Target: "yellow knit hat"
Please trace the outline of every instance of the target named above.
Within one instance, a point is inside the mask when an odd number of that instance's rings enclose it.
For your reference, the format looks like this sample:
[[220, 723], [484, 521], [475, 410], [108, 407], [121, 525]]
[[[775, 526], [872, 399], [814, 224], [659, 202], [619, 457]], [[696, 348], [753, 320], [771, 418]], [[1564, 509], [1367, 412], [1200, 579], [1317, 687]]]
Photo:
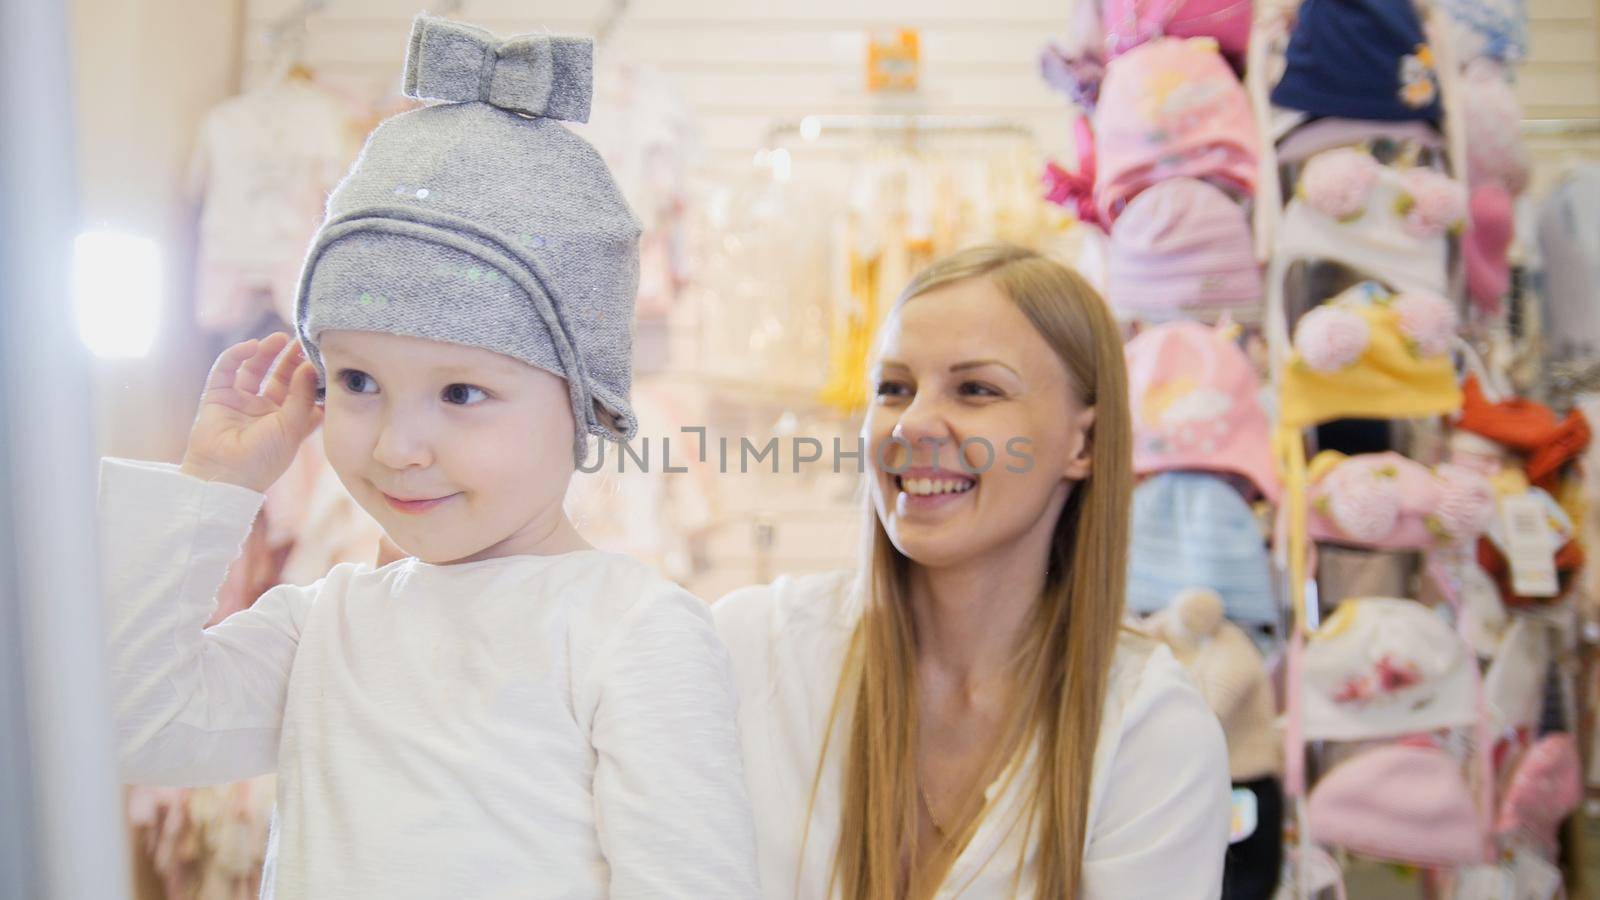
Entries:
[[1448, 352], [1455, 325], [1455, 311], [1445, 298], [1413, 293], [1393, 295], [1375, 282], [1364, 282], [1302, 316], [1295, 329], [1293, 348], [1281, 371], [1280, 424], [1298, 429], [1339, 418], [1405, 419], [1448, 414], [1461, 408], [1463, 397]]

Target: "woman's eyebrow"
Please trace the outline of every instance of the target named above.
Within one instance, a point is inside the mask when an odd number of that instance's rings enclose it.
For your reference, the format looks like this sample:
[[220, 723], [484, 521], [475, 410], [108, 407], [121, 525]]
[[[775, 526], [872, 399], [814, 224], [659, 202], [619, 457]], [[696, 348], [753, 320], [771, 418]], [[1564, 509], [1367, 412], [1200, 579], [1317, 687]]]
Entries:
[[1020, 379], [1021, 375], [1015, 368], [1001, 361], [994, 359], [982, 359], [966, 361], [952, 365], [948, 371], [957, 372], [987, 366], [999, 366], [1010, 372], [1014, 376]]

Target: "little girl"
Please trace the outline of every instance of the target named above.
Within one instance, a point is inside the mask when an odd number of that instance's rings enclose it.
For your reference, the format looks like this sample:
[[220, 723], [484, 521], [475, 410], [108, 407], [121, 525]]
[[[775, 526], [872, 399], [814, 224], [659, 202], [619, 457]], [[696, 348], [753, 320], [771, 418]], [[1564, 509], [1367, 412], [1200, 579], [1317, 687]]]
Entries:
[[[297, 345], [281, 334], [229, 348], [213, 366], [181, 466], [104, 459], [100, 487], [117, 729], [125, 778], [141, 783], [206, 784], [277, 770], [280, 788], [261, 895], [271, 898], [749, 898], [758, 896], [752, 823], [740, 765], [729, 663], [702, 603], [634, 560], [589, 548], [562, 512], [562, 497], [591, 435], [625, 440], [636, 428], [628, 403], [630, 322], [637, 279], [639, 228], [595, 151], [554, 121], [588, 118], [592, 43], [533, 35], [500, 42], [484, 31], [421, 16], [412, 30], [404, 85], [409, 96], [449, 101], [391, 118], [373, 134], [354, 168], [330, 199], [328, 218], [308, 253], [296, 306]], [[408, 559], [381, 567], [342, 565], [311, 586], [277, 585], [248, 609], [204, 630], [217, 590], [269, 488], [319, 424], [332, 468]]]

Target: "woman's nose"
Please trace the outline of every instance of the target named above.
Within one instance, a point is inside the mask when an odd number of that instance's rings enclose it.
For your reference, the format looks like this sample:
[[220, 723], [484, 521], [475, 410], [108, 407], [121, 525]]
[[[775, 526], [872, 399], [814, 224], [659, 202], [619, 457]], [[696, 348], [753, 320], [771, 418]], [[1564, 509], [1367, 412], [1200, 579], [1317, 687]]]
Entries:
[[936, 460], [942, 466], [954, 466], [954, 440], [946, 414], [937, 401], [924, 395], [919, 395], [903, 410], [890, 436], [901, 439], [911, 450], [911, 464], [918, 466], [932, 465]]

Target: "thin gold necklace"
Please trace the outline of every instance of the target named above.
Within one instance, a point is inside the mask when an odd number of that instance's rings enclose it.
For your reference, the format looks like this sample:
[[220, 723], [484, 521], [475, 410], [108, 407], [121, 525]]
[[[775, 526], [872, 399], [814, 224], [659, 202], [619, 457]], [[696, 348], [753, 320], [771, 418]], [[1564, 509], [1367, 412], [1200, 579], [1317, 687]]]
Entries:
[[933, 808], [926, 791], [921, 784], [919, 779], [917, 783], [918, 792], [925, 810], [936, 835], [941, 838], [945, 837], [945, 831], [934, 812]]

